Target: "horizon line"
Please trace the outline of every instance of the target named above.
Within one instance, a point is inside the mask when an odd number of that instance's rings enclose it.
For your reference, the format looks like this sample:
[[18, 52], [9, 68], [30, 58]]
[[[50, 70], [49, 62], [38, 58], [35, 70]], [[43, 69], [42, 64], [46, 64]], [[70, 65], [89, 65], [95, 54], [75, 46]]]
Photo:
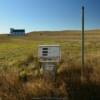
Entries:
[[[67, 31], [81, 31], [81, 29], [64, 29], [58, 30], [54, 29], [56, 30], [39, 30], [29, 31], [25, 33], [38, 32], [54, 32]], [[91, 31], [96, 30], [100, 30], [100, 28], [88, 28], [84, 30], [87, 31]], [[2, 33], [4, 32], [0, 32], [0, 34], [11, 34], [9, 33], [5, 33], [7, 32]]]

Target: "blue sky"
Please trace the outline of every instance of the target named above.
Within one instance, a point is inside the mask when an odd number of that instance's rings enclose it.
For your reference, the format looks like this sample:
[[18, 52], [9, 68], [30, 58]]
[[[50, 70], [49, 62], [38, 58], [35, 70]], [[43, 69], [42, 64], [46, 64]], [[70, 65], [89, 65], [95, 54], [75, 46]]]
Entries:
[[[7, 33], [9, 32], [9, 28], [13, 27], [14, 28], [25, 28], [27, 32], [31, 31], [35, 31], [60, 30], [69, 30], [73, 29], [77, 30], [81, 29], [81, 2], [82, 0], [0, 0], [0, 33]], [[84, 6], [85, 4], [85, 25], [86, 29], [96, 29], [100, 28], [100, 0], [83, 0]]]

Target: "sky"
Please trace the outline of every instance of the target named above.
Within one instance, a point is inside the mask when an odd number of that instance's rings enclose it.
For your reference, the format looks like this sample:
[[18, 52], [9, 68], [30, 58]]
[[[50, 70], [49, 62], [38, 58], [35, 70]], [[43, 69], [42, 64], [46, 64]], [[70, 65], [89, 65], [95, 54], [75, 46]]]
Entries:
[[81, 28], [81, 7], [83, 3], [85, 7], [85, 29], [96, 29], [100, 28], [100, 0], [62, 0], [0, 0], [0, 33], [9, 33], [10, 29], [11, 28], [20, 29], [24, 29], [27, 31], [25, 32], [38, 31], [45, 31], [70, 30], [80, 30]]

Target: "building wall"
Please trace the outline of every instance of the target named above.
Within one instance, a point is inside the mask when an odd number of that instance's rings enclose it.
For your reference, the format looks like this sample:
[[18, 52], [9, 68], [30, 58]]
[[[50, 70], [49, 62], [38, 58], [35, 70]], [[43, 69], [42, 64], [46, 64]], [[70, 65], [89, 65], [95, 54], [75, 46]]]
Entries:
[[16, 30], [12, 28], [10, 29], [10, 33], [11, 35], [22, 36], [20, 35], [25, 35], [25, 30], [21, 31], [23, 30], [17, 30], [19, 29]]
[[11, 35], [17, 35], [17, 36], [21, 35], [25, 35], [25, 32], [12, 32]]

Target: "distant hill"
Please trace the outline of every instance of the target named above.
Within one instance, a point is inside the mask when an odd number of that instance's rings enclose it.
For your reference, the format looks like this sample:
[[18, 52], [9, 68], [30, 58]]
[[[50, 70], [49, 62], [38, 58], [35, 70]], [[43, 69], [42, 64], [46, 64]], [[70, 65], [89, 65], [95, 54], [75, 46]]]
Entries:
[[[54, 35], [52, 36], [57, 35], [61, 35], [59, 36], [64, 35], [77, 35], [81, 34], [81, 31], [77, 30], [66, 30], [64, 31], [40, 31], [34, 32], [30, 32], [26, 35], [52, 35], [50, 36]], [[100, 29], [96, 29], [94, 30], [86, 30], [85, 33], [90, 35], [91, 32], [92, 36], [94, 34], [95, 35], [96, 34], [100, 34]]]
[[76, 33], [77, 34], [81, 33], [79, 32], [81, 31], [73, 30], [74, 31], [70, 30], [65, 31], [67, 30], [63, 31], [41, 31], [33, 32], [29, 32], [28, 35], [68, 35], [69, 33], [69, 35], [74, 33], [75, 34]]
[[[61, 35], [59, 36], [64, 35], [79, 35], [81, 32], [81, 30], [66, 30], [62, 31], [34, 31], [26, 33], [28, 36], [37, 35], [52, 35], [50, 36], [54, 35], [52, 36], [57, 35]], [[100, 29], [95, 29], [93, 30], [87, 30], [86, 29], [85, 34], [90, 34], [88, 35], [93, 34], [91, 35], [95, 34], [93, 35], [97, 34], [100, 34]], [[0, 36], [4, 36], [9, 35], [7, 33], [4, 33], [0, 34]]]
[[[81, 31], [79, 30], [66, 30], [62, 31], [44, 31], [30, 32], [25, 35], [25, 36], [18, 36], [18, 38], [20, 37], [20, 39], [26, 38], [29, 39], [35, 40], [39, 40], [48, 39], [46, 40], [51, 39], [63, 40], [68, 41], [75, 41], [73, 40], [77, 41], [81, 39]], [[85, 33], [85, 40], [91, 41], [90, 40], [100, 41], [100, 29], [96, 29], [94, 30], [86, 30]], [[3, 34], [1, 35], [0, 36], [1, 40], [3, 40], [7, 38], [8, 36], [7, 34]], [[14, 38], [15, 37], [16, 39], [17, 36], [10, 36], [10, 37]]]

